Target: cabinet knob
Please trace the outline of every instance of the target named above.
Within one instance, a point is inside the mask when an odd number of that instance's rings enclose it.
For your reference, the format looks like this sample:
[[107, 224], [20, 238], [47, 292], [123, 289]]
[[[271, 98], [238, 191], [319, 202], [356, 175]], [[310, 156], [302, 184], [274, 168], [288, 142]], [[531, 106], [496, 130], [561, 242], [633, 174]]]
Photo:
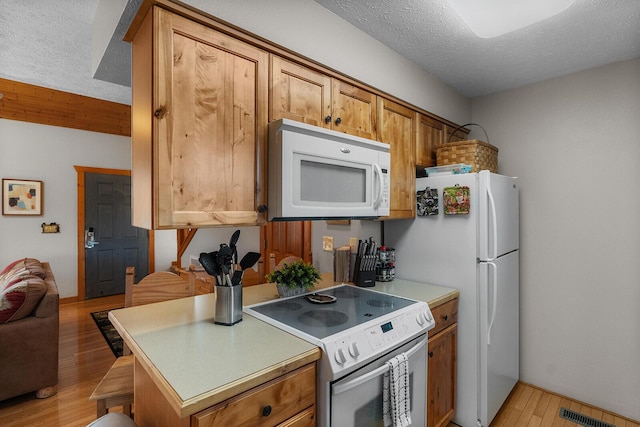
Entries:
[[264, 205], [259, 205], [257, 209], [257, 210], [259, 213], [263, 213], [267, 211], [267, 206], [263, 204]]
[[263, 407], [262, 411], [262, 415], [265, 417], [269, 416], [270, 415], [272, 411], [272, 407], [270, 405], [266, 405], [268, 406]]
[[430, 351], [428, 354], [431, 359], [433, 356], [433, 351]]
[[335, 122], [338, 126], [341, 122], [342, 121], [340, 117], [338, 117], [335, 121]]
[[446, 314], [442, 316], [443, 320], [446, 321], [448, 320], [448, 314], [447, 316]]
[[330, 123], [332, 121], [332, 117], [328, 115], [328, 116], [325, 117], [325, 121], [326, 123]]

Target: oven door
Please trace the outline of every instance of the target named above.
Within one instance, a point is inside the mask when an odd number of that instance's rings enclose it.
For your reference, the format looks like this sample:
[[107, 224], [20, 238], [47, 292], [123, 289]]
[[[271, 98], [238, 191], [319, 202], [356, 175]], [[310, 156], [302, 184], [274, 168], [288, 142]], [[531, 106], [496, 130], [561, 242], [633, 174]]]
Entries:
[[384, 426], [382, 404], [383, 376], [386, 370], [386, 362], [391, 358], [403, 352], [407, 353], [409, 364], [410, 398], [412, 425], [419, 426], [426, 425], [427, 360], [426, 355], [427, 340], [426, 335], [421, 335], [360, 369], [338, 380], [331, 385], [331, 426], [348, 426], [361, 427]]

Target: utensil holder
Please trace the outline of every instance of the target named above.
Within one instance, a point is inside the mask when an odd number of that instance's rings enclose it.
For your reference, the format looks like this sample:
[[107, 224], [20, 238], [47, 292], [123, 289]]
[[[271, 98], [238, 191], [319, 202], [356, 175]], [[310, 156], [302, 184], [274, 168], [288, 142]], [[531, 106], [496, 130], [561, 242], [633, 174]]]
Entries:
[[215, 286], [215, 291], [216, 297], [214, 323], [217, 324], [229, 326], [236, 324], [242, 320], [242, 283], [235, 286]]

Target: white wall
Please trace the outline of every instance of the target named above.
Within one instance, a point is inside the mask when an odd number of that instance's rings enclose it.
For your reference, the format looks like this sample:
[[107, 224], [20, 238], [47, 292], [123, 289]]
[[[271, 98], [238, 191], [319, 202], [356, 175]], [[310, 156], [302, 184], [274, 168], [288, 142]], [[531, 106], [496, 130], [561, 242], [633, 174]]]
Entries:
[[640, 192], [640, 58], [593, 69], [473, 100], [472, 121], [484, 125], [493, 144], [499, 147], [499, 173], [520, 177], [521, 194], [521, 380], [636, 419], [640, 419]]
[[[31, 217], [25, 216], [0, 216], [0, 268], [21, 257], [31, 257], [50, 262], [59, 288], [60, 297], [77, 296], [77, 173], [73, 165], [120, 169], [131, 169], [130, 138], [93, 132], [0, 119], [0, 174], [2, 178], [37, 180], [43, 181], [43, 215]], [[43, 235], [41, 227], [42, 222], [49, 224], [54, 221], [60, 225], [60, 233]]]

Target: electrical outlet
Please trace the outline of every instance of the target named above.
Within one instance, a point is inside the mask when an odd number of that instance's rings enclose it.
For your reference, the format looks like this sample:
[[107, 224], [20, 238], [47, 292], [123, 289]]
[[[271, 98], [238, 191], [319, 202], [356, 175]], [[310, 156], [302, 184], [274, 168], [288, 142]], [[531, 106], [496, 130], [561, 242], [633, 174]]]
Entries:
[[333, 251], [334, 245], [334, 240], [332, 236], [323, 236], [323, 250], [326, 251]]
[[349, 240], [349, 244], [351, 252], [357, 252], [358, 238], [356, 237], [350, 237]]

